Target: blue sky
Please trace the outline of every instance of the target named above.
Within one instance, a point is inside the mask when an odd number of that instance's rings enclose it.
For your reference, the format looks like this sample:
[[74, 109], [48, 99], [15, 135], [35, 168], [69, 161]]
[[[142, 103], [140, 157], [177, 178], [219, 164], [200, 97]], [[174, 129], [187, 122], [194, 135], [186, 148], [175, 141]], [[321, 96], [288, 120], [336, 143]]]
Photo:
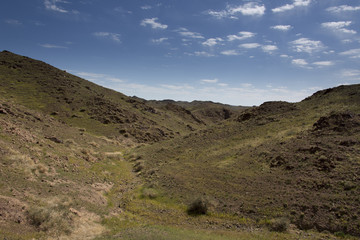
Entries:
[[231, 0], [227, 1], [215, 0], [39, 0], [2, 0], [0, 11], [0, 49], [7, 50], [41, 60], [62, 69], [106, 87], [111, 88], [131, 96], [135, 95], [146, 99], [207, 100], [235, 105], [256, 105], [273, 100], [299, 101], [318, 90], [343, 84], [360, 83], [360, 0]]

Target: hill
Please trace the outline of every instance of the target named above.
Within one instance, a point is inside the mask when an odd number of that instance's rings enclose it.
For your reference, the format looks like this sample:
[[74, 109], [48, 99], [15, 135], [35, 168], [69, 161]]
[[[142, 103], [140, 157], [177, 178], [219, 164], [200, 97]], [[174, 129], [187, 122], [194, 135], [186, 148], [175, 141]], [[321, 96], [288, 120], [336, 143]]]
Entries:
[[[13, 239], [342, 239], [356, 239], [360, 234], [360, 107], [360, 85], [344, 86], [320, 91], [299, 103], [269, 102], [253, 108], [236, 107], [208, 102], [149, 101], [130, 97], [96, 85], [39, 61], [4, 51], [0, 53], [0, 238]], [[188, 206], [204, 206], [208, 209], [204, 215], [193, 215]]]
[[0, 55], [0, 78], [1, 95], [5, 98], [13, 99], [18, 103], [35, 110], [55, 116], [68, 124], [84, 128], [95, 134], [121, 138], [125, 141], [131, 140], [137, 142], [154, 142], [175, 137], [177, 135], [184, 135], [194, 130], [203, 128], [207, 120], [205, 115], [195, 117], [189, 110], [179, 107], [170, 111], [163, 111], [150, 106], [147, 102], [141, 99], [127, 96], [109, 89], [104, 88], [51, 66], [43, 62], [17, 55], [4, 50]]
[[321, 231], [344, 232], [359, 235], [359, 209], [360, 137], [360, 85], [352, 85], [321, 91], [301, 102], [293, 104], [284, 102], [267, 102], [258, 107], [249, 109], [222, 125], [214, 126], [183, 137], [149, 147], [145, 147], [138, 152], [146, 164], [147, 172], [142, 172], [148, 182], [154, 185], [187, 203], [191, 202], [194, 196], [206, 195], [216, 211], [243, 216], [260, 221], [265, 217], [270, 218], [287, 217], [300, 229], [317, 229]]

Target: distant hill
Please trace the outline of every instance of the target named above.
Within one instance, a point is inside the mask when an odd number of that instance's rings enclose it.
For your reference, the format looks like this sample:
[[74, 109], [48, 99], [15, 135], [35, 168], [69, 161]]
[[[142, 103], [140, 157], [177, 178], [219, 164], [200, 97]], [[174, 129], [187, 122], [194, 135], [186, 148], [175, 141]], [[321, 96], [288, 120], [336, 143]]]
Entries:
[[[2, 95], [28, 107], [50, 114], [74, 126], [82, 127], [96, 134], [116, 137], [129, 138], [139, 142], [152, 142], [170, 138], [180, 134], [186, 134], [192, 131], [203, 127], [215, 118], [211, 114], [200, 114], [195, 115], [187, 107], [169, 108], [155, 108], [162, 105], [153, 102], [149, 103], [143, 99], [129, 97], [115, 91], [107, 89], [58, 69], [43, 62], [11, 53], [3, 50], [0, 54], [0, 85]], [[213, 115], [223, 114], [215, 110]], [[243, 108], [234, 108], [234, 113]], [[194, 104], [186, 104], [192, 108]], [[221, 108], [221, 104], [217, 104], [217, 108]]]
[[154, 185], [185, 202], [191, 202], [194, 196], [206, 196], [217, 211], [255, 219], [285, 217], [301, 229], [314, 229], [348, 233], [359, 235], [360, 179], [360, 85], [338, 87], [321, 91], [299, 103], [275, 102], [267, 102], [257, 107], [247, 109], [225, 124], [213, 126], [181, 138], [144, 148], [137, 151], [145, 165], [143, 175], [150, 184]]
[[298, 103], [266, 102], [258, 107], [239, 107], [210, 102], [149, 101], [125, 95], [102, 87], [53, 67], [43, 62], [4, 51], [0, 55], [0, 238], [11, 239], [219, 239], [290, 239], [359, 239], [360, 229], [360, 85], [341, 86], [320, 91]]

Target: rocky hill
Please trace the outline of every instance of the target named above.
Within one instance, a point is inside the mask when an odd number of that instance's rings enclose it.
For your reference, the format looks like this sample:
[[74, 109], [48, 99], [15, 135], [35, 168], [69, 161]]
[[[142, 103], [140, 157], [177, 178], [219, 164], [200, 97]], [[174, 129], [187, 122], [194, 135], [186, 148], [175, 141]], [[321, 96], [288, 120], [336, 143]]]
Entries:
[[318, 92], [299, 103], [267, 102], [258, 107], [235, 107], [209, 102], [148, 101], [129, 97], [72, 75], [39, 61], [5, 51], [0, 53], [0, 238], [11, 239], [355, 239], [360, 236], [360, 92], [360, 85], [342, 86]]

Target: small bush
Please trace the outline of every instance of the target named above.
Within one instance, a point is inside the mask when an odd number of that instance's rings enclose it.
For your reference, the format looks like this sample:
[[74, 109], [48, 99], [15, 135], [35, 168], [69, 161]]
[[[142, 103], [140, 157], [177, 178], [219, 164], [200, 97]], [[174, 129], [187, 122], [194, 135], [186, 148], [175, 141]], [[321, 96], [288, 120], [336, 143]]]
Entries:
[[268, 224], [269, 228], [271, 231], [282, 232], [286, 232], [288, 230], [290, 222], [289, 221], [287, 218], [281, 217], [283, 218], [278, 218], [270, 220]]
[[70, 216], [69, 205], [64, 198], [63, 203], [53, 204], [45, 207], [35, 206], [31, 207], [27, 212], [28, 218], [30, 223], [34, 226], [41, 231], [54, 233], [55, 234], [63, 234], [61, 233], [70, 234], [72, 227], [72, 220]]
[[151, 188], [147, 188], [143, 190], [142, 193], [142, 197], [145, 198], [154, 199], [158, 197], [158, 193], [155, 189]]
[[190, 215], [203, 215], [207, 214], [208, 208], [208, 202], [205, 200], [201, 198], [199, 198], [194, 201], [188, 206], [187, 213]]
[[[44, 208], [36, 207], [37, 208], [33, 208], [28, 211], [29, 221], [30, 219], [31, 224], [39, 228], [45, 223], [49, 221], [50, 217], [50, 210]], [[48, 230], [46, 229], [41, 229], [44, 230]]]

